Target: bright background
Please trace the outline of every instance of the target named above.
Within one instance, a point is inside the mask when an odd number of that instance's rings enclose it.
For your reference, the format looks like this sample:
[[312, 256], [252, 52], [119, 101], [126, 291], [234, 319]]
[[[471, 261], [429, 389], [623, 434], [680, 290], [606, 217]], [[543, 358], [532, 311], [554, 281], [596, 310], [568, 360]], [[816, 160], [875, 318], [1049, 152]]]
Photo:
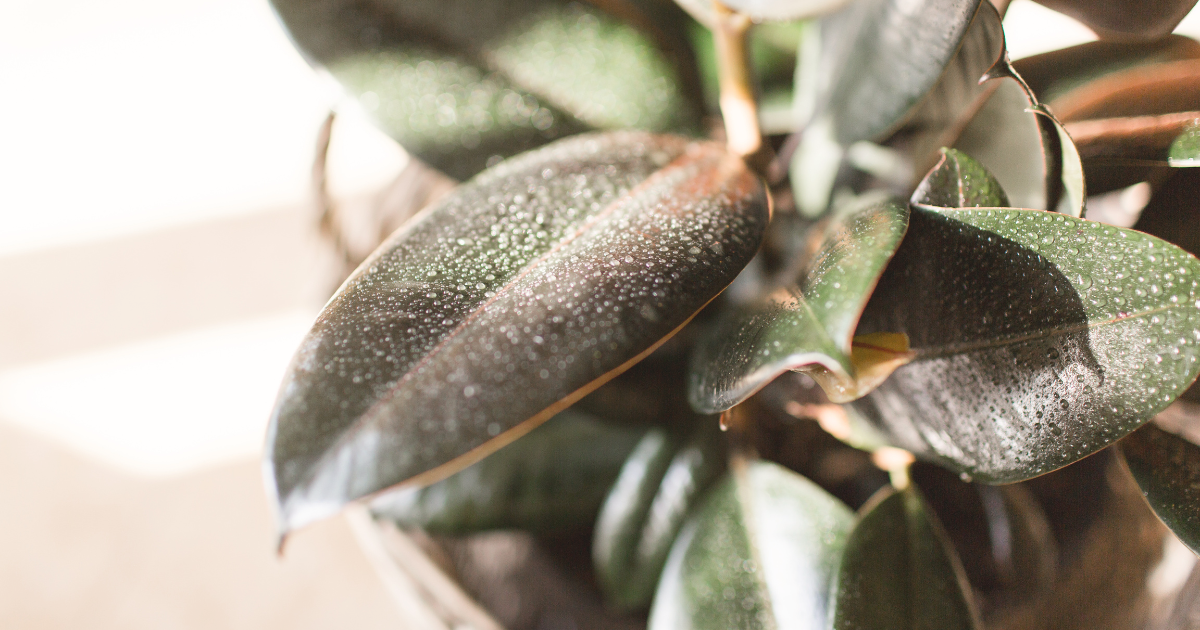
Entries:
[[[0, 350], [0, 625], [24, 628], [268, 628], [394, 627], [399, 620], [344, 523], [336, 520], [299, 534], [282, 562], [273, 557], [271, 519], [261, 488], [257, 459], [274, 395], [287, 361], [330, 288], [329, 255], [315, 235], [309, 178], [316, 130], [339, 94], [332, 82], [309, 69], [292, 48], [263, 0], [42, 0], [0, 4]], [[335, 195], [344, 199], [367, 197], [387, 183], [404, 164], [404, 154], [347, 108], [340, 117], [330, 160]], [[1015, 0], [1006, 20], [1013, 58], [1095, 39], [1086, 27], [1025, 0]], [[1200, 12], [1193, 12], [1179, 30], [1200, 37]]]

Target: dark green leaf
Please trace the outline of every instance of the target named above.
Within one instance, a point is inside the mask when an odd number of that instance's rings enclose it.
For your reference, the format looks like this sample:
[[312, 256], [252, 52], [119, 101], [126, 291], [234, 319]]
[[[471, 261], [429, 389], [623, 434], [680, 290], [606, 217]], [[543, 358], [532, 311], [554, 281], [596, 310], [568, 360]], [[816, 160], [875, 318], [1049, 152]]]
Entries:
[[939, 524], [916, 489], [911, 487], [901, 492], [886, 490], [864, 508], [865, 513], [850, 534], [835, 582], [832, 626], [833, 630], [947, 630], [979, 628], [976, 614], [969, 600], [969, 586]]
[[[1162, 521], [1194, 552], [1200, 553], [1200, 448], [1184, 436], [1164, 430], [1152, 422], [1132, 433], [1119, 443], [1119, 449], [1148, 502]], [[1194, 405], [1180, 402], [1194, 415]], [[1194, 418], [1191, 426], [1186, 428], [1196, 433]]]
[[700, 342], [693, 356], [688, 398], [694, 408], [703, 413], [716, 413], [740, 403], [784, 371], [808, 367], [833, 399], [846, 400], [862, 395], [904, 360], [903, 348], [893, 348], [894, 339], [868, 339], [853, 348], [854, 330], [859, 317], [887, 263], [899, 245], [907, 227], [909, 209], [897, 200], [873, 198], [849, 205], [827, 221], [822, 244], [793, 285], [778, 289], [762, 300], [732, 311]]
[[613, 426], [573, 410], [566, 410], [532, 431], [524, 438], [499, 450], [473, 465], [441, 481], [422, 488], [405, 488], [383, 494], [371, 502], [371, 512], [378, 518], [388, 518], [403, 526], [418, 526], [432, 533], [459, 534], [492, 529], [522, 529], [538, 532], [557, 532], [589, 527], [594, 520], [625, 459], [635, 446], [641, 432], [631, 428]]
[[1191, 383], [1200, 368], [1200, 261], [1173, 245], [1137, 232], [1041, 211], [971, 209], [934, 211], [914, 209], [908, 234], [865, 310], [857, 334], [882, 332], [905, 333], [916, 356], [855, 407], [899, 446], [988, 482], [1008, 482], [1036, 476], [1076, 460], [1121, 438], [1165, 407]]
[[1200, 117], [1192, 121], [1181, 134], [1173, 140], [1168, 150], [1168, 159], [1171, 166], [1178, 167], [1200, 167]]
[[648, 626], [649, 630], [825, 628], [829, 606], [829, 586], [847, 534], [853, 524], [853, 514], [841, 503], [808, 480], [777, 465], [765, 462], [736, 463], [730, 475], [714, 487], [696, 513], [688, 521], [673, 547], [656, 594]]
[[[858, 141], [880, 142], [903, 128], [915, 165], [927, 165], [924, 155], [931, 155], [946, 141], [939, 138], [985, 90], [978, 81], [1003, 56], [1003, 30], [997, 12], [989, 2], [941, 0], [861, 0], [822, 20], [818, 44], [804, 46], [800, 62], [801, 84], [797, 86], [797, 107], [807, 124], [790, 168], [800, 210], [811, 215], [824, 210], [842, 153]], [[805, 79], [806, 70], [813, 78]]]
[[679, 11], [667, 2], [628, 0], [602, 3], [613, 13], [560, 0], [517, 0], [502, 3], [468, 0], [355, 1], [351, 0], [274, 0], [274, 5], [295, 42], [313, 63], [325, 67], [354, 94], [379, 125], [413, 154], [457, 179], [465, 179], [481, 170], [494, 156], [507, 157], [560, 137], [591, 129], [639, 128], [652, 131], [691, 130], [696, 124], [699, 91]]
[[708, 417], [687, 440], [661, 429], [654, 429], [647, 433], [625, 463], [603, 506], [594, 532], [593, 555], [597, 578], [611, 604], [628, 609], [644, 607], [650, 603], [671, 546], [697, 498], [725, 471], [728, 454], [716, 420]]
[[981, 164], [960, 150], [943, 148], [942, 157], [934, 168], [922, 181], [913, 194], [910, 203], [922, 206], [938, 208], [992, 207], [1009, 207], [1007, 196], [996, 178]]
[[733, 280], [758, 248], [768, 216], [763, 184], [720, 145], [638, 133], [615, 133], [570, 139], [499, 165], [464, 185], [395, 234], [344, 285], [330, 301], [302, 345], [284, 381], [270, 427], [266, 457], [284, 531], [336, 512], [344, 503], [406, 481], [424, 485], [446, 477], [519, 437], [652, 351]]
[[1075, 18], [1083, 23], [1103, 38], [1118, 41], [1150, 41], [1169, 35], [1196, 3], [1196, 0], [1164, 0], [1148, 3], [1125, 0], [1035, 0], [1040, 4]]

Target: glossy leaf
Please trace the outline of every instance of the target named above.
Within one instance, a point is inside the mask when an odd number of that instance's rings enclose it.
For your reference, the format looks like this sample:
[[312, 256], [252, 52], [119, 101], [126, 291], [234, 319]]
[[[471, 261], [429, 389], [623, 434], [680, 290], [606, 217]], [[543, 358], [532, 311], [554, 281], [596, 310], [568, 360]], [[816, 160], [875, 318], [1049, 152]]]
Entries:
[[942, 630], [971, 629], [980, 627], [969, 599], [969, 586], [940, 525], [916, 489], [911, 488], [898, 492], [887, 490], [865, 507], [863, 516], [850, 534], [834, 585], [834, 607], [831, 627], [835, 630], [913, 630], [926, 628]]
[[921, 164], [922, 154], [935, 152], [943, 142], [937, 139], [985, 91], [978, 81], [1002, 56], [1004, 45], [1000, 17], [989, 2], [938, 0], [864, 0], [852, 4], [821, 21], [818, 43], [801, 56], [801, 79], [806, 68], [817, 76], [797, 87], [797, 110], [810, 116], [790, 169], [800, 209], [810, 216], [824, 209], [842, 152], [858, 141], [880, 142], [903, 128], [916, 146], [911, 152]]
[[991, 82], [993, 91], [956, 139], [954, 146], [973, 157], [994, 174], [1010, 198], [1013, 206], [1054, 210], [1077, 217], [1082, 215], [1085, 193], [1085, 183], [1080, 156], [1071, 137], [1059, 121], [1034, 102], [1014, 77], [1001, 76]]
[[863, 394], [907, 358], [904, 339], [885, 336], [855, 340], [854, 331], [860, 314], [907, 229], [909, 211], [906, 205], [893, 199], [874, 198], [847, 207], [826, 223], [822, 244], [794, 284], [775, 291], [762, 300], [732, 311], [700, 342], [693, 355], [688, 398], [695, 410], [711, 414], [737, 405], [784, 371], [808, 368], [835, 401], [848, 400]]
[[284, 381], [268, 434], [267, 464], [284, 531], [336, 512], [346, 502], [406, 481], [423, 485], [443, 479], [519, 437], [652, 351], [733, 280], [758, 248], [768, 216], [763, 184], [720, 145], [637, 133], [619, 133], [570, 139], [499, 165], [464, 185], [391, 237], [343, 286], [331, 300], [302, 344]]
[[1165, 241], [1133, 231], [1040, 211], [995, 209], [913, 210], [909, 233], [864, 311], [857, 333], [906, 333], [915, 356], [855, 407], [899, 446], [987, 482], [1009, 482], [1032, 477], [1067, 464], [1123, 437], [1174, 400], [1200, 372], [1200, 261]]
[[1019, 59], [1012, 64], [1041, 101], [1054, 106], [1055, 101], [1066, 94], [1099, 78], [1146, 66], [1183, 60], [1200, 58], [1200, 43], [1181, 35], [1170, 35], [1159, 40], [1141, 43], [1091, 42]]
[[567, 531], [592, 524], [625, 459], [637, 443], [641, 432], [633, 428], [613, 426], [582, 413], [567, 409], [519, 440], [501, 449], [473, 465], [441, 481], [422, 488], [405, 488], [382, 494], [370, 503], [374, 517], [392, 520], [403, 526], [417, 526], [432, 533], [457, 534], [496, 529], [522, 529], [538, 532]]
[[467, 179], [490, 163], [568, 135], [595, 129], [639, 128], [654, 131], [694, 129], [700, 96], [679, 12], [669, 3], [633, 0], [602, 3], [612, 12], [559, 0], [519, 0], [497, 3], [474, 0], [415, 0], [371, 2], [344, 0], [274, 0], [273, 5], [295, 42], [313, 64], [325, 67], [354, 95], [381, 127], [413, 154], [457, 179]]
[[1200, 553], [1200, 447], [1190, 441], [1184, 436], [1163, 429], [1152, 422], [1132, 433], [1119, 443], [1119, 449], [1148, 502], [1160, 519], [1194, 552]]
[[1188, 124], [1184, 131], [1174, 139], [1168, 149], [1168, 158], [1170, 166], [1179, 167], [1200, 167], [1200, 118], [1196, 118]]
[[661, 429], [654, 429], [647, 433], [626, 461], [604, 504], [596, 524], [593, 543], [593, 557], [597, 578], [610, 603], [624, 609], [642, 608], [650, 603], [670, 549], [685, 519], [698, 499], [726, 469], [727, 451], [716, 420], [708, 417], [686, 440]]
[[850, 510], [810, 481], [775, 464], [764, 462], [734, 464], [731, 473], [713, 488], [698, 511], [688, 521], [672, 548], [650, 615], [648, 630], [718, 629], [825, 628], [829, 585], [854, 517]]
[[1196, 0], [1161, 0], [1150, 3], [1132, 2], [1128, 0], [1035, 0], [1040, 4], [1075, 18], [1090, 28], [1103, 38], [1118, 41], [1151, 41], [1170, 34], [1196, 4]]
[[915, 205], [937, 208], [991, 207], [1009, 207], [1007, 196], [997, 180], [984, 166], [963, 152], [953, 149], [943, 149], [941, 159], [931, 172], [924, 178], [913, 194], [910, 202]]

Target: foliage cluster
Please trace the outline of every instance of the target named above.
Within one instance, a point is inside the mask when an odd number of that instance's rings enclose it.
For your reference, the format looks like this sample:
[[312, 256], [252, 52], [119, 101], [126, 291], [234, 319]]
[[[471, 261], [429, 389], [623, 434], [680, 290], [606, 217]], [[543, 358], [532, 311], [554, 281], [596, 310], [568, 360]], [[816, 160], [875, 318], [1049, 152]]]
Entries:
[[976, 0], [638, 0], [272, 0], [292, 39], [314, 65], [328, 70], [411, 155], [463, 184], [407, 222], [363, 262], [332, 298], [295, 356], [272, 418], [265, 463], [283, 534], [368, 498], [375, 516], [442, 535], [517, 528], [548, 536], [590, 531], [593, 578], [613, 609], [647, 612], [650, 628], [927, 628], [1140, 627], [1146, 624], [1145, 579], [1162, 546], [1138, 492], [1182, 542], [1200, 551], [1200, 454], [1186, 392], [1200, 371], [1200, 176], [1200, 43], [1170, 33], [1195, 1], [1045, 0], [1096, 29], [1103, 41], [1009, 62], [1001, 19], [1007, 3]]

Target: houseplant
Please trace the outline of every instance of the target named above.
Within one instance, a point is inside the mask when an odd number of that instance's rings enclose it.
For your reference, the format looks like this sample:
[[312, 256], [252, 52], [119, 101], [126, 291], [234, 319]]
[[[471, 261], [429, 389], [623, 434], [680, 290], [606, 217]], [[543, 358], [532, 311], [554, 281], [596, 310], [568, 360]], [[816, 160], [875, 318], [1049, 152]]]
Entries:
[[[1009, 64], [999, 6], [980, 1], [705, 2], [644, 0], [557, 2], [275, 0], [276, 9], [301, 51], [340, 80], [413, 156], [466, 183], [404, 224], [339, 288], [301, 347], [283, 384], [268, 438], [266, 475], [284, 534], [368, 497], [377, 516], [447, 534], [496, 529], [591, 533], [594, 578], [613, 608], [648, 612], [651, 627], [1066, 627], [1054, 604], [1088, 599], [1097, 587], [1120, 593], [1088, 627], [1129, 627], [1146, 621], [1142, 583], [1161, 539], [1131, 496], [1129, 472], [1172, 532], [1196, 549], [1195, 450], [1183, 422], [1167, 432], [1148, 422], [1182, 395], [1200, 371], [1200, 275], [1195, 222], [1186, 220], [1196, 189], [1198, 45], [1168, 33], [1193, 4], [1058, 3], [1111, 40]], [[1081, 218], [1087, 201], [1126, 210], [1149, 193], [1140, 231]], [[1096, 576], [1094, 550], [1102, 539], [1127, 558], [1128, 571]], [[1074, 492], [1096, 497], [1095, 506], [1069, 505]], [[721, 116], [704, 141], [705, 111]]]

